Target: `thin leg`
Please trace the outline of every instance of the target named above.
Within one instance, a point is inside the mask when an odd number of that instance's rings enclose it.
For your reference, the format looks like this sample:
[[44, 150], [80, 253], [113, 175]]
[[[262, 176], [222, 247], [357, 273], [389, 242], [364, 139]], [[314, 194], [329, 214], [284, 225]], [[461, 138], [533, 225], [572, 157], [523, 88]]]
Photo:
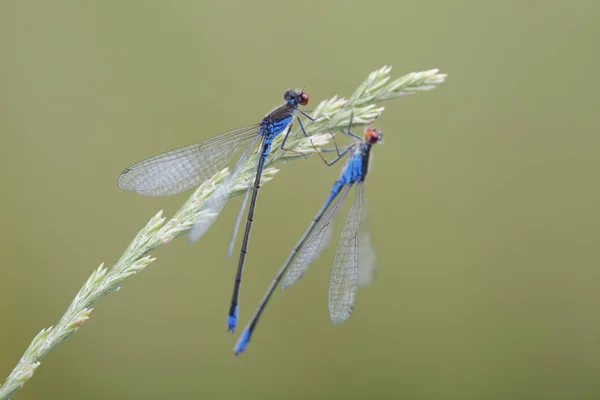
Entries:
[[[322, 154], [314, 144], [312, 140], [313, 139], [309, 139], [312, 146], [315, 151], [319, 156], [324, 163], [328, 166], [332, 165], [337, 159], [331, 163], [330, 163], [324, 158]], [[299, 116], [296, 116], [297, 119], [303, 133], [305, 137], [310, 137], [307, 133]], [[335, 136], [331, 130], [329, 130], [329, 131], [332, 136], [336, 150], [338, 155], [338, 159], [339, 159], [340, 153], [335, 138]], [[314, 119], [306, 114], [307, 113], [302, 112], [302, 110], [298, 110], [300, 111], [312, 121], [314, 121]]]
[[300, 152], [292, 149], [286, 148], [284, 147], [289, 135], [290, 135], [292, 127], [293, 127], [293, 120], [292, 120], [285, 134], [284, 139], [281, 144], [280, 149], [284, 151], [288, 151], [299, 155], [303, 158], [306, 158], [306, 156]]
[[[307, 134], [305, 129], [301, 121], [301, 120], [297, 114], [296, 117], [298, 121], [302, 131], [305, 137], [309, 137], [309, 135]], [[312, 118], [311, 121], [314, 121]]]
[[338, 157], [335, 159], [331, 161], [326, 160], [324, 156], [322, 155], [323, 151], [318, 151], [311, 139], [310, 140], [313, 147], [317, 152], [317, 153], [322, 160], [327, 166], [331, 166], [332, 165], [339, 160], [347, 150], [347, 148], [344, 152], [344, 153], [340, 153], [339, 148], [336, 141], [335, 135], [330, 129], [329, 132], [331, 134]]
[[338, 145], [337, 144], [336, 138], [334, 133], [329, 129], [329, 131], [332, 137], [336, 151], [339, 157], [340, 156], [341, 156]]
[[330, 166], [334, 164], [342, 158], [350, 149], [354, 147], [354, 145], [350, 145], [344, 149], [341, 153], [337, 153], [340, 154], [335, 158], [332, 160], [328, 162], [326, 161], [327, 166]]
[[362, 140], [362, 138], [355, 134], [351, 132], [353, 117], [353, 111], [352, 109], [349, 125], [347, 131], [345, 131], [342, 129], [340, 129], [341, 132], [349, 136], [359, 140]]
[[300, 109], [298, 109], [299, 112], [305, 116], [305, 117], [314, 122], [315, 121], [321, 118], [328, 118], [325, 116], [323, 116], [315, 118], [311, 117], [309, 114], [304, 111]]
[[285, 151], [289, 151], [291, 149], [287, 149], [284, 147], [290, 133], [293, 126], [293, 119], [285, 133], [283, 141], [280, 147], [281, 149]]
[[353, 138], [360, 140], [362, 140], [363, 139], [359, 136], [355, 134], [348, 130], [349, 131], [345, 131], [342, 129], [340, 129], [341, 132]]

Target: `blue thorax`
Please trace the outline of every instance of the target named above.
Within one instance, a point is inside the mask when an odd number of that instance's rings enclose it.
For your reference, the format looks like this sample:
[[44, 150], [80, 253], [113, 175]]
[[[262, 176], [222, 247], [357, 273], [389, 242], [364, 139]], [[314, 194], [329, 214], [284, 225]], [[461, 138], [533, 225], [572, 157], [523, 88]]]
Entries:
[[284, 131], [286, 127], [290, 124], [295, 116], [295, 112], [298, 106], [294, 100], [290, 100], [289, 102], [279, 107], [270, 113], [261, 121], [259, 134], [264, 137], [262, 156], [266, 158], [269, 154], [271, 149], [271, 145], [274, 138]]
[[350, 157], [339, 179], [334, 184], [331, 192], [326, 204], [329, 204], [340, 192], [344, 186], [353, 184], [357, 182], [363, 182], [365, 179], [368, 171], [370, 151], [372, 145], [368, 143], [365, 142], [357, 144]]

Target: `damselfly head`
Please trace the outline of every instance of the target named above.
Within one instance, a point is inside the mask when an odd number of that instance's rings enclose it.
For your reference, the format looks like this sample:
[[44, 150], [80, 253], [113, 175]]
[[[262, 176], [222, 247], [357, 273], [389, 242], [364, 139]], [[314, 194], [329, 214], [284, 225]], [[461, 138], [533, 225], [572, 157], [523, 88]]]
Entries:
[[294, 89], [289, 89], [291, 90], [286, 91], [284, 95], [284, 98], [286, 102], [288, 102], [292, 101], [303, 106], [308, 104], [309, 100], [309, 96], [306, 92]]
[[383, 133], [376, 128], [372, 126], [368, 126], [365, 130], [365, 141], [371, 145], [383, 141]]

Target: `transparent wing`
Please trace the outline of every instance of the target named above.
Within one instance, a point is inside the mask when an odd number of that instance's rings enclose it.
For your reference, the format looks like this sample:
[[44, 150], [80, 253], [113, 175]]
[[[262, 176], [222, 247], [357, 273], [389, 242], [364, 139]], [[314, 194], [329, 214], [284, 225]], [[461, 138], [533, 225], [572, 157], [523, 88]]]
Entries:
[[255, 178], [250, 180], [249, 180], [248, 184], [242, 204], [240, 208], [232, 234], [228, 250], [228, 257], [232, 256], [239, 229], [249, 197], [255, 183], [256, 176], [259, 164], [257, 161], [251, 176]]
[[[376, 255], [371, 243], [367, 215], [367, 199], [365, 194], [363, 193], [363, 198], [361, 216], [359, 227], [359, 232], [358, 243], [359, 247], [358, 266], [358, 286], [365, 286], [371, 283], [375, 276], [377, 267], [376, 264]], [[362, 184], [356, 189], [360, 190], [364, 190]]]
[[[208, 229], [216, 219], [229, 198], [229, 194], [243, 171], [244, 167], [251, 157], [257, 154], [256, 149], [256, 144], [259, 140], [263, 140], [261, 136], [256, 135], [250, 143], [231, 171], [217, 187], [205, 202], [198, 217], [197, 221], [190, 231], [188, 237], [190, 243], [196, 242], [201, 237], [205, 234]], [[251, 180], [256, 179], [253, 175]]]
[[333, 234], [333, 221], [337, 213], [342, 207], [349, 192], [350, 187], [346, 185], [317, 224], [294, 260], [284, 279], [282, 286], [284, 290], [301, 278], [326, 247]]
[[254, 137], [258, 136], [259, 125], [253, 125], [228, 131], [199, 143], [190, 145], [154, 156], [139, 162], [124, 170], [119, 177], [118, 185], [121, 189], [134, 191], [140, 194], [150, 196], [161, 196], [175, 194], [200, 185], [204, 181], [227, 166], [233, 157]]
[[362, 183], [358, 183], [355, 193], [355, 200], [346, 219], [336, 252], [333, 265], [329, 287], [329, 308], [331, 320], [335, 324], [340, 324], [346, 321], [351, 314], [355, 304], [358, 284], [358, 231], [360, 223], [363, 200], [363, 194]]

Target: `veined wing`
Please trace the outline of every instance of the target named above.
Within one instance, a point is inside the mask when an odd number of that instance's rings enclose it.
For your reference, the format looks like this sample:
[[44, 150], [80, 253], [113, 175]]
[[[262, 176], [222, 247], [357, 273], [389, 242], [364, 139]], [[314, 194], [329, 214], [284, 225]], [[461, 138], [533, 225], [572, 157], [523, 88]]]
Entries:
[[[250, 141], [250, 143], [231, 171], [217, 187], [205, 202], [201, 209], [203, 213], [199, 215], [198, 219], [190, 231], [188, 237], [189, 242], [193, 243], [199, 240], [217, 218], [229, 198], [229, 194], [243, 171], [244, 167], [251, 157], [257, 154], [256, 149], [256, 145], [263, 137], [256, 134]], [[254, 176], [250, 179], [253, 180]]]
[[228, 250], [228, 257], [232, 256], [235, 245], [236, 240], [239, 229], [249, 197], [254, 185], [259, 165], [258, 159], [251, 175], [252, 179], [249, 180], [242, 204], [238, 213], [237, 219], [233, 229]]
[[326, 247], [333, 234], [333, 221], [337, 213], [342, 207], [349, 192], [351, 186], [346, 186], [336, 198], [333, 203], [324, 214], [311, 233], [298, 253], [293, 262], [284, 279], [282, 286], [284, 290], [301, 278]]
[[[371, 243], [370, 236], [370, 231], [367, 216], [367, 199], [366, 194], [363, 193], [363, 198], [361, 216], [359, 227], [359, 232], [358, 243], [359, 247], [358, 266], [358, 283], [359, 287], [369, 285], [375, 277], [377, 267], [376, 262], [376, 255]], [[356, 189], [361, 190], [365, 190], [362, 184]]]
[[134, 191], [140, 194], [150, 196], [161, 196], [175, 194], [200, 185], [204, 181], [227, 166], [231, 160], [252, 138], [257, 136], [259, 131], [259, 125], [252, 125], [228, 131], [199, 143], [187, 146], [150, 157], [133, 165], [122, 172], [118, 180], [118, 185], [121, 189]]
[[356, 299], [358, 283], [358, 231], [360, 223], [364, 192], [362, 183], [358, 183], [355, 193], [355, 200], [346, 219], [336, 252], [332, 269], [329, 287], [329, 310], [331, 319], [334, 324], [340, 324], [346, 321], [352, 313]]

